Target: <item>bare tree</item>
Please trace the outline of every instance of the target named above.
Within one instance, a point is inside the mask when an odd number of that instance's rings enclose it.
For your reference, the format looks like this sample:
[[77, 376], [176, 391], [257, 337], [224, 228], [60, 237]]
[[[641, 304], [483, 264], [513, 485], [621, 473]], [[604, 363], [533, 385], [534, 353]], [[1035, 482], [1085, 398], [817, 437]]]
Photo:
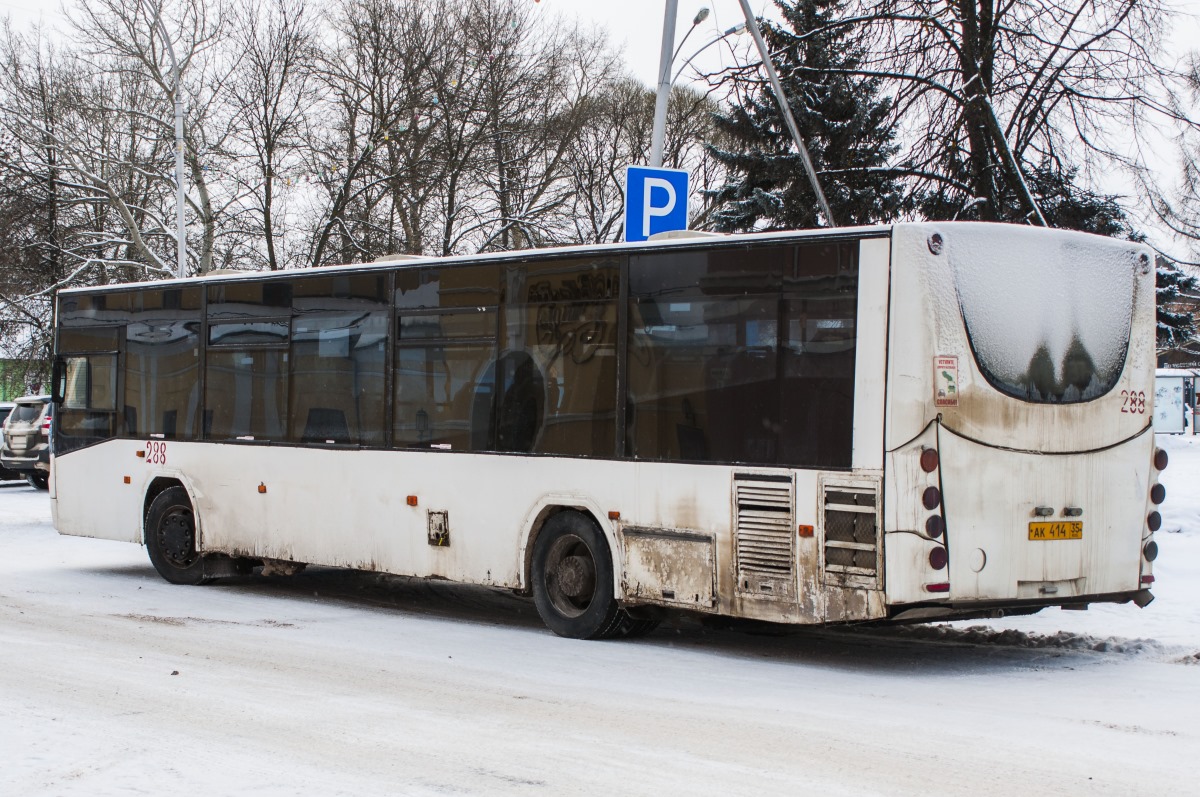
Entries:
[[[106, 110], [112, 114], [144, 114], [156, 124], [156, 135], [166, 140], [173, 140], [172, 107], [176, 92], [183, 92], [186, 101], [185, 156], [191, 187], [186, 199], [201, 232], [199, 246], [188, 247], [197, 253], [195, 271], [205, 274], [213, 266], [216, 241], [226, 205], [215, 202], [210, 183], [221, 173], [219, 160], [227, 151], [231, 127], [215, 119], [233, 63], [217, 49], [223, 32], [225, 8], [216, 0], [136, 0], [93, 0], [79, 6], [69, 21], [84, 47], [82, 54], [92, 71], [116, 75], [135, 74], [153, 89], [154, 108], [149, 110], [110, 105]], [[170, 44], [180, 65], [180, 85], [176, 85], [169, 68], [171, 62], [156, 21], [161, 19], [164, 29], [175, 32], [175, 38]], [[149, 173], [156, 168], [156, 178], [167, 187], [173, 183], [170, 158], [157, 165], [146, 161], [139, 165]]]
[[1045, 224], [1030, 184], [1038, 174], [1069, 175], [1075, 170], [1123, 168], [1136, 175], [1147, 175], [1146, 128], [1166, 124], [1196, 130], [1197, 122], [1179, 101], [1182, 74], [1163, 59], [1161, 43], [1172, 9], [1162, 0], [857, 0], [850, 0], [834, 25], [854, 27], [870, 54], [855, 74], [886, 78], [895, 97], [895, 113], [911, 144], [897, 164], [897, 172], [910, 176], [924, 196], [926, 213], [937, 216], [991, 219], [1024, 219]]
[[231, 44], [242, 56], [230, 78], [227, 99], [233, 142], [237, 148], [232, 176], [246, 210], [231, 221], [241, 229], [246, 259], [240, 263], [272, 270], [301, 264], [299, 247], [287, 247], [286, 227], [279, 217], [285, 194], [294, 194], [305, 174], [303, 159], [310, 108], [316, 97], [312, 68], [315, 55], [315, 37], [305, 0], [273, 0], [265, 7], [251, 0], [244, 0], [233, 15]]

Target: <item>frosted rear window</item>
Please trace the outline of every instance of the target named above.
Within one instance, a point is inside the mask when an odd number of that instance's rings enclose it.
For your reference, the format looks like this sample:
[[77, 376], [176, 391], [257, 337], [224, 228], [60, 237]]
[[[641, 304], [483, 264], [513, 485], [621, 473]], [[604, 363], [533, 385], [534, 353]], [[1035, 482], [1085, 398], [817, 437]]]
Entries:
[[1008, 236], [1000, 247], [975, 237], [969, 250], [959, 249], [952, 258], [960, 308], [976, 362], [987, 380], [1000, 391], [1024, 400], [1041, 403], [1075, 403], [1093, 400], [1111, 391], [1123, 370], [1129, 341], [1134, 301], [1134, 266], [1127, 248], [1102, 241], [1089, 241], [1074, 237]]

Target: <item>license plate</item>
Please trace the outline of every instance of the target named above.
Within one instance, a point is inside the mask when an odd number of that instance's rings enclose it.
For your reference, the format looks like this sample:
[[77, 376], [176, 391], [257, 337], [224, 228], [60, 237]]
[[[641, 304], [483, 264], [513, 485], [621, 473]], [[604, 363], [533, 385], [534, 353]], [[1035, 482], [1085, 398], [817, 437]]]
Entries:
[[1029, 522], [1028, 540], [1040, 541], [1047, 540], [1060, 540], [1081, 539], [1083, 531], [1083, 521], [1055, 521], [1053, 522]]

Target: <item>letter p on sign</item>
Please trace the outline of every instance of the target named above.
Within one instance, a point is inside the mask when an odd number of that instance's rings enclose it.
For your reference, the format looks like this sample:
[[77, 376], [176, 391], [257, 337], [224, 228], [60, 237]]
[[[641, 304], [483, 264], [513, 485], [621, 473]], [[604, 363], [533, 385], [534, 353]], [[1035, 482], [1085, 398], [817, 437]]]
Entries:
[[688, 172], [683, 170], [630, 166], [626, 170], [626, 202], [625, 225], [626, 241], [643, 241], [657, 233], [674, 230], [685, 230], [687, 225]]

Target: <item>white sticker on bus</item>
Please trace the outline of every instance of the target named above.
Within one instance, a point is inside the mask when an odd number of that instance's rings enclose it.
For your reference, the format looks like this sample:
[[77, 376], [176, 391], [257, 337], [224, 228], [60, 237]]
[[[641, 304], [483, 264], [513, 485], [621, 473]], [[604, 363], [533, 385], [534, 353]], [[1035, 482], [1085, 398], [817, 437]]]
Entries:
[[934, 364], [935, 405], [939, 407], [948, 406], [958, 406], [959, 402], [958, 360], [957, 356], [935, 356]]

